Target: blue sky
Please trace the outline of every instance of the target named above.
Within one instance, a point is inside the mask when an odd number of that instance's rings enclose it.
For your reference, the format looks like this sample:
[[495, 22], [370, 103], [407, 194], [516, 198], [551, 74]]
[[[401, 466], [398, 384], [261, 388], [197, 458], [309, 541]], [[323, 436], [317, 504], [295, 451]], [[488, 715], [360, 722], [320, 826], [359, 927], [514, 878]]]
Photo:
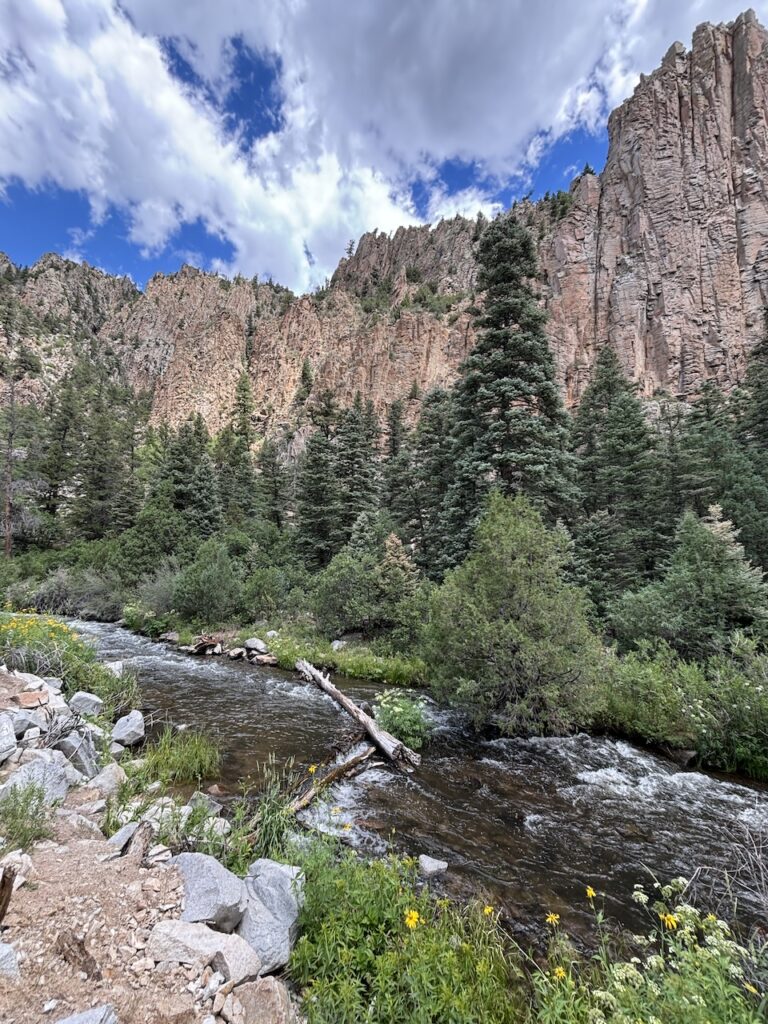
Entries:
[[[607, 153], [606, 121], [610, 109], [630, 94], [640, 72], [651, 72], [675, 38], [687, 43], [697, 22], [733, 18], [742, 5], [725, 0], [585, 0], [581, 5], [552, 0], [533, 6], [520, 0], [359, 0], [354, 6], [335, 0], [121, 0], [0, 0], [0, 247], [19, 263], [30, 263], [50, 249], [133, 278], [141, 287], [155, 271], [172, 272], [185, 262], [229, 274], [272, 276], [297, 290], [311, 289], [332, 272], [350, 237], [455, 214], [491, 213], [529, 192], [535, 197], [566, 187], [586, 162], [601, 170]], [[768, 19], [767, 1], [755, 5], [764, 22]]]

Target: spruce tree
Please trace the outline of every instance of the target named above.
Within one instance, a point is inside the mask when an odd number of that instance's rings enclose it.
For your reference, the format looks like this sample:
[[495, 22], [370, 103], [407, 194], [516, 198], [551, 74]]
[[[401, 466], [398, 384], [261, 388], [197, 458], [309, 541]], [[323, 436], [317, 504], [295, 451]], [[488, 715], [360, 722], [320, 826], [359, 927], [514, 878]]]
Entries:
[[286, 473], [281, 462], [278, 445], [268, 438], [263, 444], [258, 457], [259, 474], [256, 481], [257, 506], [261, 515], [279, 530], [283, 529], [288, 502]]
[[658, 547], [653, 506], [655, 493], [653, 442], [640, 402], [636, 399], [612, 349], [605, 347], [598, 356], [594, 378], [585, 392], [574, 423], [573, 439], [578, 457], [577, 478], [585, 517], [577, 524], [576, 535], [580, 560], [586, 571], [588, 589], [595, 604], [600, 611], [622, 591], [636, 587], [645, 581], [652, 568]]
[[195, 414], [179, 427], [170, 440], [166, 455], [166, 475], [170, 484], [174, 507], [184, 515], [190, 530], [203, 538], [210, 537], [222, 524], [222, 510], [216, 469], [210, 454], [210, 436], [201, 415]]
[[339, 524], [339, 501], [335, 471], [335, 455], [330, 434], [319, 428], [309, 439], [300, 462], [297, 483], [297, 504], [298, 522], [297, 547], [309, 568], [318, 569], [325, 567], [342, 545]]
[[477, 319], [478, 335], [476, 346], [464, 362], [454, 395], [453, 447], [456, 479], [447, 496], [446, 523], [449, 541], [448, 562], [457, 562], [466, 552], [486, 494], [493, 488], [508, 496], [524, 493], [552, 519], [564, 511], [573, 501], [572, 458], [568, 450], [568, 422], [555, 379], [554, 364], [544, 329], [545, 315], [528, 284], [536, 275], [535, 242], [512, 213], [496, 218], [481, 234], [477, 252], [478, 289], [485, 293], [483, 312]]
[[364, 405], [358, 393], [352, 406], [341, 414], [335, 437], [335, 454], [333, 471], [336, 479], [336, 490], [338, 505], [338, 534], [343, 544], [347, 541], [360, 514], [376, 508], [378, 504], [379, 486], [377, 445], [379, 432], [378, 419], [370, 403]]

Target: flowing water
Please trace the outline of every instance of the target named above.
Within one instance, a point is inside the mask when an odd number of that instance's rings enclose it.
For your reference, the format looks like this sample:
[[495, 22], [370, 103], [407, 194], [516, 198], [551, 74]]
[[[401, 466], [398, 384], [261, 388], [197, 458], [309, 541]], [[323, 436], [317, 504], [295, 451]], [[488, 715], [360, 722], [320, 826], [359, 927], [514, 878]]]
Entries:
[[[702, 866], [717, 869], [731, 864], [742, 826], [768, 828], [768, 788], [679, 769], [674, 763], [624, 742], [583, 736], [569, 738], [472, 740], [457, 716], [432, 708], [435, 733], [419, 770], [408, 778], [379, 767], [334, 787], [307, 815], [312, 824], [340, 834], [359, 848], [377, 851], [391, 843], [400, 850], [437, 856], [450, 862], [453, 885], [465, 883], [522, 921], [555, 909], [574, 924], [585, 909], [584, 889], [587, 883], [606, 894], [607, 909], [627, 919], [627, 898], [635, 882], [648, 882], [650, 872], [664, 881]], [[192, 658], [113, 625], [77, 622], [75, 626], [94, 641], [102, 658], [122, 661], [137, 671], [147, 707], [166, 712], [173, 723], [202, 729], [217, 740], [223, 752], [221, 784], [232, 789], [273, 752], [279, 761], [293, 756], [298, 767], [325, 759], [355, 736], [355, 725], [324, 693], [285, 672], [214, 657]], [[373, 700], [376, 686], [335, 677], [335, 682], [357, 700]]]

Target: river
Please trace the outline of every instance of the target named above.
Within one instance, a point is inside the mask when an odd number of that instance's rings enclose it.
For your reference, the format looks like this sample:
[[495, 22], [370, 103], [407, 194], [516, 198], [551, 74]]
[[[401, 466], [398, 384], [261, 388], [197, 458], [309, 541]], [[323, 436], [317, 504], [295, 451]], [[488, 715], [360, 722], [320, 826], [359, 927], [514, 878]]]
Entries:
[[[358, 848], [375, 852], [389, 845], [412, 854], [426, 853], [449, 861], [452, 886], [470, 886], [516, 921], [537, 920], [550, 909], [561, 914], [565, 923], [584, 924], [586, 884], [605, 894], [606, 909], [635, 925], [637, 912], [627, 900], [635, 882], [648, 882], [651, 874], [664, 881], [702, 866], [716, 870], [730, 866], [743, 826], [768, 829], [768, 788], [679, 768], [672, 762], [622, 741], [580, 735], [568, 738], [479, 740], [470, 736], [457, 715], [431, 707], [435, 731], [419, 770], [407, 778], [385, 769], [371, 769], [354, 780], [337, 785], [309, 813], [311, 823], [340, 834]], [[285, 672], [214, 657], [193, 658], [111, 624], [77, 622], [72, 624], [95, 643], [101, 658], [121, 661], [137, 671], [146, 707], [166, 713], [173, 723], [203, 730], [218, 742], [223, 754], [220, 784], [231, 791], [271, 753], [281, 762], [293, 756], [299, 769], [329, 756], [354, 735], [354, 724], [325, 694]], [[374, 700], [377, 686], [336, 677], [334, 681], [356, 699]]]

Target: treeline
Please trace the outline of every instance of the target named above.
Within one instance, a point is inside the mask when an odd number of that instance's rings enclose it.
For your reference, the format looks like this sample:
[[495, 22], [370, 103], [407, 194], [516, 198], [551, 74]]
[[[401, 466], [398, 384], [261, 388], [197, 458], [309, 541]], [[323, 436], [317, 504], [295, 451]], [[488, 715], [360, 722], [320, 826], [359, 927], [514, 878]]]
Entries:
[[602, 349], [591, 382], [573, 419], [562, 406], [540, 307], [529, 283], [535, 279], [535, 244], [512, 214], [491, 221], [478, 240], [478, 339], [453, 388], [392, 403], [384, 423], [361, 397], [344, 410], [303, 373], [298, 432], [268, 441], [256, 436], [248, 376], [239, 381], [231, 423], [214, 439], [197, 415], [176, 429], [146, 427], [146, 405], [122, 386], [116, 370], [93, 359], [80, 361], [42, 410], [16, 410], [15, 441], [6, 447], [15, 557], [5, 564], [5, 588], [11, 603], [99, 617], [119, 617], [128, 606], [131, 623], [154, 633], [184, 621], [206, 627], [265, 619], [285, 632], [331, 638], [354, 634], [378, 654], [411, 656], [439, 695], [464, 707], [478, 725], [529, 733], [600, 727], [694, 751], [706, 763], [768, 777], [768, 593], [760, 566], [768, 565], [768, 340], [753, 350], [744, 385], [727, 397], [708, 384], [691, 406], [658, 395], [650, 416], [609, 348]]

